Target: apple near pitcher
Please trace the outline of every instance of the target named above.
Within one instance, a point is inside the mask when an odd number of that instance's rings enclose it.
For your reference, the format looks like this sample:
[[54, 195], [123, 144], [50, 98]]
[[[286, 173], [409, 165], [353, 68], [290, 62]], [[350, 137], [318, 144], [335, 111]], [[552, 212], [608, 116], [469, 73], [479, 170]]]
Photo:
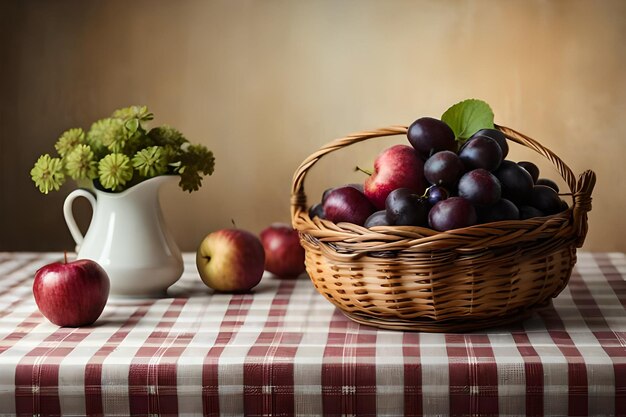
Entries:
[[233, 228], [218, 230], [210, 233], [201, 241], [196, 253], [196, 264], [200, 277], [206, 286], [219, 292], [228, 293], [239, 293], [248, 292], [260, 282], [264, 272], [265, 256], [264, 249], [258, 237], [250, 232], [242, 229]]
[[35, 274], [33, 285], [33, 293], [37, 306], [42, 314], [52, 323], [62, 327], [78, 327], [92, 324], [99, 318], [108, 300], [110, 285], [109, 277], [103, 268], [95, 261], [84, 259], [68, 262], [66, 253], [64, 263], [56, 262], [41, 267]]

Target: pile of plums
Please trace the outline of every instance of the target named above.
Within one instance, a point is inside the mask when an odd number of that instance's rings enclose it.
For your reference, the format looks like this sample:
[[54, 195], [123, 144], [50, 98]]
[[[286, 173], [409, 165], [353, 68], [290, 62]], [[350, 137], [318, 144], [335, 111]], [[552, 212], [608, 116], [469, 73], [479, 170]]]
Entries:
[[367, 227], [380, 226], [421, 226], [443, 231], [498, 221], [526, 219], [556, 214], [567, 209], [569, 205], [558, 196], [559, 188], [553, 180], [539, 177], [539, 169], [534, 163], [525, 161], [516, 163], [505, 159], [509, 150], [506, 137], [501, 131], [493, 129], [481, 129], [460, 146], [451, 128], [441, 120], [424, 117], [413, 122], [406, 133], [411, 145], [395, 145], [380, 153], [374, 162], [374, 171], [363, 184], [353, 184], [327, 189], [323, 194], [321, 203], [312, 206], [309, 211], [310, 218], [319, 217], [336, 223], [347, 222]]

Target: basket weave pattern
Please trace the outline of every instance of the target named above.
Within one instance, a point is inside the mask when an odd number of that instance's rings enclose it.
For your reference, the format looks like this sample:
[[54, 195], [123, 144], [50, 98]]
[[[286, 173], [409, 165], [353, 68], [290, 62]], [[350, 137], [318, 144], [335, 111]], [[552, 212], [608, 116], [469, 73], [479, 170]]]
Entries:
[[444, 232], [418, 227], [403, 226], [399, 227], [380, 226], [369, 229], [349, 223], [336, 223], [308, 216], [304, 180], [309, 169], [324, 155], [361, 141], [391, 135], [407, 135], [405, 125], [387, 128], [358, 133], [333, 141], [305, 159], [294, 175], [292, 190], [292, 224], [299, 231], [301, 243], [306, 253], [305, 261], [308, 274], [317, 290], [353, 320], [383, 328], [439, 332], [474, 330], [520, 320], [546, 304], [566, 286], [576, 259], [576, 248], [581, 246], [587, 232], [587, 213], [591, 208], [591, 193], [595, 184], [595, 174], [588, 170], [576, 180], [572, 172], [560, 158], [534, 140], [509, 128], [497, 126], [510, 140], [533, 149], [551, 161], [570, 188], [572, 201], [568, 210], [548, 217], [486, 224]]

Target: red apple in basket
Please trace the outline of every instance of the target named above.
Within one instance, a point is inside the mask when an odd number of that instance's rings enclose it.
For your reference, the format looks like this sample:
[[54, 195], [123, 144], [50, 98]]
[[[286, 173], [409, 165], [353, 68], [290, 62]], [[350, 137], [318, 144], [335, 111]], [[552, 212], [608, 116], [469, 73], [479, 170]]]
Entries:
[[260, 281], [264, 272], [265, 255], [263, 247], [259, 239], [253, 234], [247, 231], [239, 229], [223, 229], [208, 234], [201, 243], [196, 253], [196, 265], [202, 281], [209, 287], [219, 292], [246, 292], [256, 286]]
[[365, 181], [364, 188], [365, 194], [378, 210], [384, 209], [387, 196], [394, 190], [400, 188], [407, 188], [420, 195], [424, 192], [425, 188], [424, 171], [424, 164], [421, 158], [417, 154], [414, 148], [406, 145], [395, 145], [385, 150], [378, 155], [375, 161], [373, 174]]
[[283, 278], [295, 278], [304, 272], [305, 268], [304, 262], [305, 256], [304, 250], [300, 243], [298, 232], [289, 225], [280, 223], [275, 223], [263, 230], [259, 235], [265, 251], [265, 269], [277, 276]]
[[36, 304], [43, 315], [51, 322], [59, 326], [76, 327], [92, 324], [99, 318], [107, 302], [109, 293], [110, 283], [108, 275], [100, 265], [94, 261], [85, 259], [67, 263], [67, 255], [64, 263], [57, 262], [43, 266], [36, 272], [33, 285], [33, 292]]

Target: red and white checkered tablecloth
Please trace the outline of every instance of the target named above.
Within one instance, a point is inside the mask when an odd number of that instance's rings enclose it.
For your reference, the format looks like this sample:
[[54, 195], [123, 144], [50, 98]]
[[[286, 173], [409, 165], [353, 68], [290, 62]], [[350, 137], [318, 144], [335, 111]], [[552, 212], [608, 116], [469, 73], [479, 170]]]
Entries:
[[351, 322], [315, 291], [308, 278], [283, 282], [267, 275], [251, 295], [214, 295], [199, 281], [192, 254], [185, 254], [186, 269], [183, 278], [169, 290], [170, 298], [137, 300], [110, 300], [101, 318], [91, 328], [60, 328], [47, 322], [37, 310], [31, 290], [35, 269], [60, 258], [60, 254], [0, 253], [0, 415], [293, 415], [505, 415], [626, 415], [626, 258], [623, 254], [581, 253], [570, 284], [554, 302], [554, 306], [519, 325], [468, 334], [429, 334], [377, 330]]

